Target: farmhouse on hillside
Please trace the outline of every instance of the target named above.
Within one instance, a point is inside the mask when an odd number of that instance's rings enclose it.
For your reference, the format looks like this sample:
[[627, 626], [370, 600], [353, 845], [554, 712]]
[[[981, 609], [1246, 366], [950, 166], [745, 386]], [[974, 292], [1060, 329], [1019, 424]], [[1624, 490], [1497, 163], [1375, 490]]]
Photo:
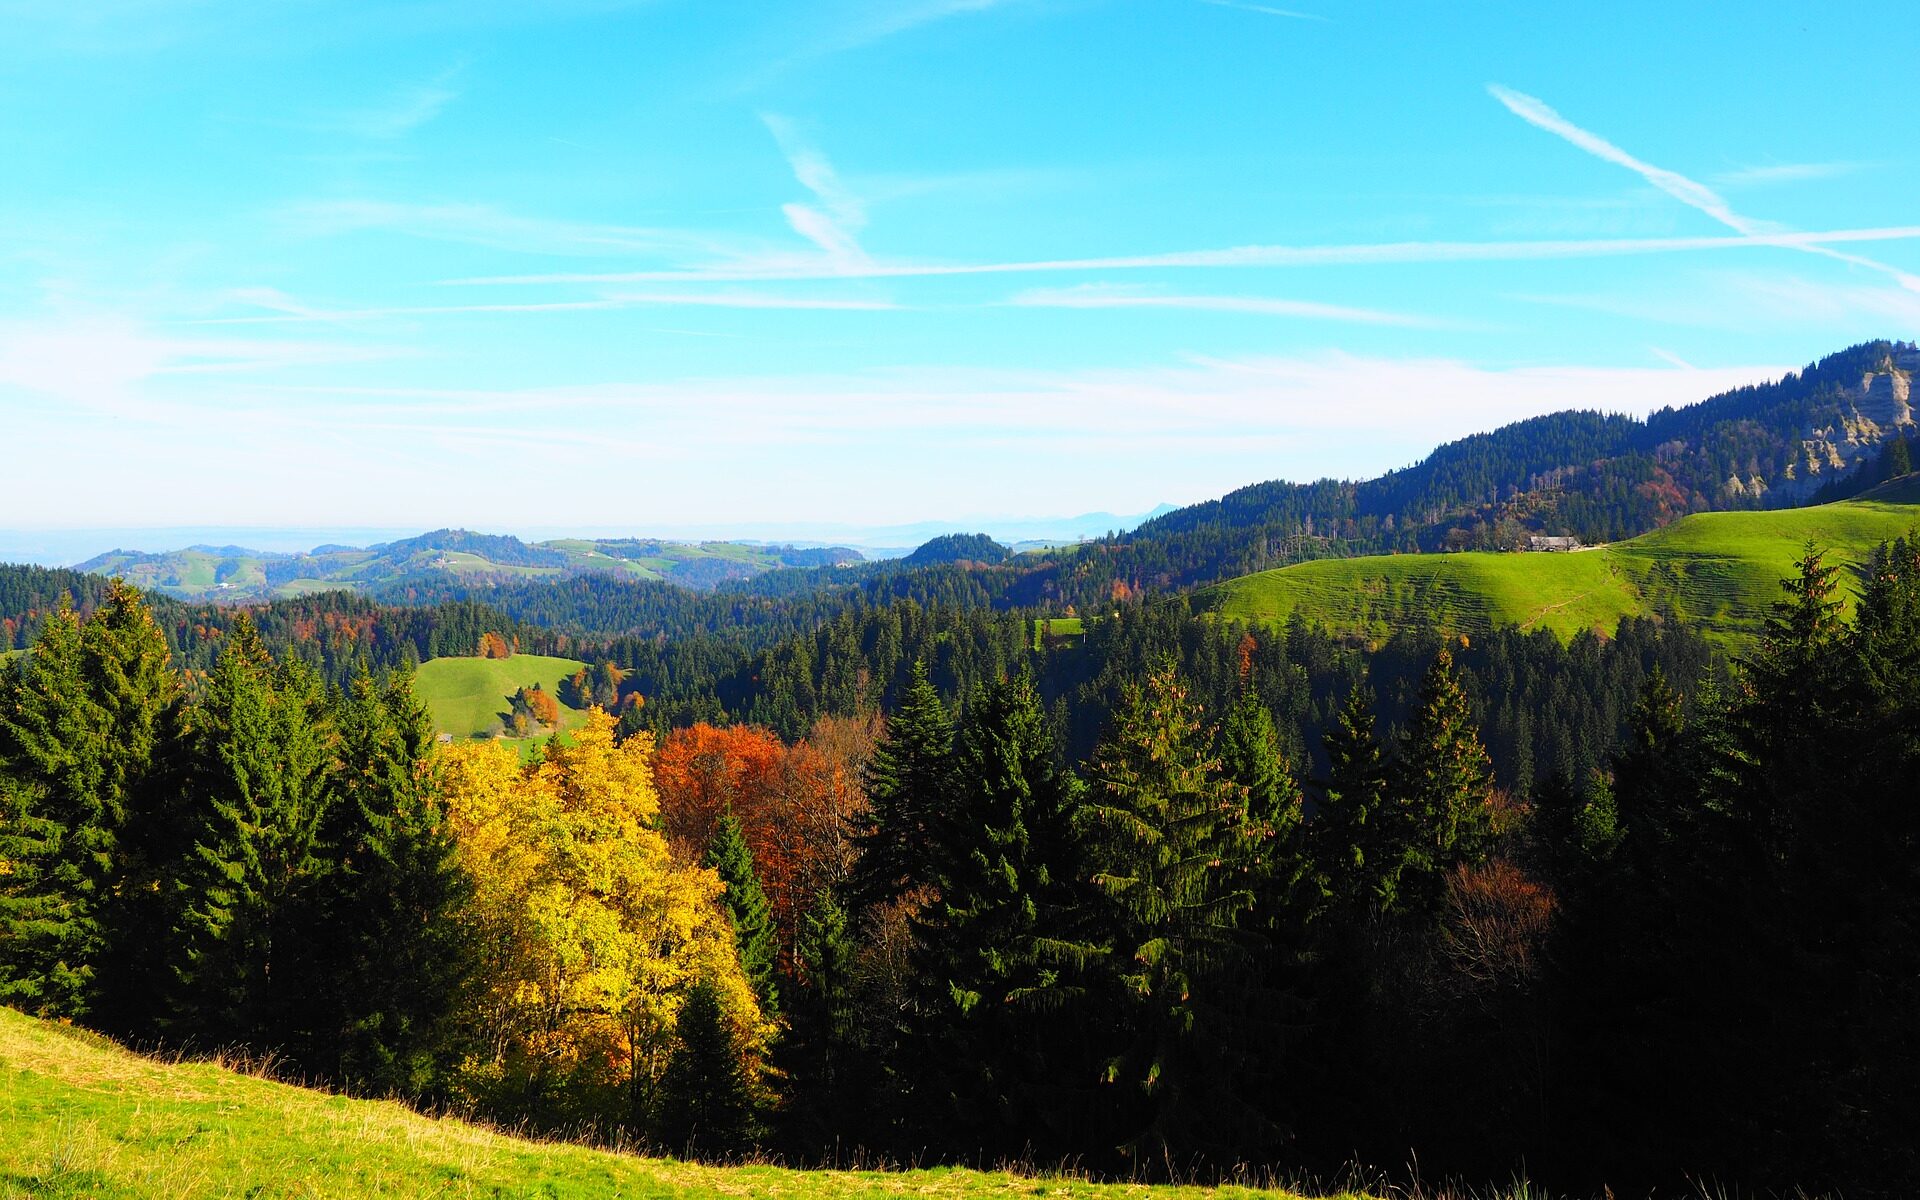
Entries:
[[1531, 535], [1529, 539], [1528, 550], [1532, 552], [1567, 552], [1580, 549], [1582, 544], [1577, 537]]

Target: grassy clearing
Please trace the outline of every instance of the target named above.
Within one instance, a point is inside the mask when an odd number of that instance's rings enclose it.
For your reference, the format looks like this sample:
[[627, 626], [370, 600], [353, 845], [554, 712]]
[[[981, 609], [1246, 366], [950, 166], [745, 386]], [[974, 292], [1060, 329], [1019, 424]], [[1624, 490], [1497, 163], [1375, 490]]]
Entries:
[[1034, 640], [1036, 649], [1040, 648], [1046, 638], [1060, 639], [1069, 645], [1077, 645], [1084, 635], [1084, 619], [1079, 617], [1056, 617], [1042, 619], [1036, 622]]
[[[520, 688], [538, 686], [557, 697], [559, 682], [586, 665], [576, 659], [518, 654], [506, 659], [456, 657], [434, 659], [420, 665], [415, 678], [414, 692], [426, 705], [437, 732], [459, 739], [495, 736], [502, 732], [501, 714], [508, 710], [510, 696]], [[561, 705], [561, 732], [577, 728], [584, 720], [583, 712]]]
[[1092, 1200], [1284, 1199], [1290, 1192], [1103, 1184], [976, 1171], [798, 1171], [766, 1166], [712, 1167], [515, 1138], [460, 1121], [427, 1118], [394, 1103], [350, 1100], [231, 1071], [213, 1063], [168, 1063], [140, 1057], [95, 1036], [0, 1009], [0, 1200], [16, 1197], [362, 1197], [617, 1198], [784, 1197], [800, 1200], [930, 1197], [957, 1200], [1037, 1196]]
[[1920, 505], [1890, 502], [1899, 495], [1801, 509], [1697, 514], [1632, 540], [1574, 553], [1396, 555], [1317, 561], [1243, 577], [1204, 591], [1195, 601], [1202, 609], [1238, 619], [1279, 622], [1297, 612], [1338, 632], [1378, 639], [1429, 622], [1467, 635], [1506, 625], [1549, 630], [1564, 639], [1583, 629], [1611, 630], [1622, 617], [1672, 613], [1732, 650], [1749, 646], [1808, 540], [1829, 549], [1829, 561], [1854, 566], [1864, 563], [1878, 544], [1920, 527]]

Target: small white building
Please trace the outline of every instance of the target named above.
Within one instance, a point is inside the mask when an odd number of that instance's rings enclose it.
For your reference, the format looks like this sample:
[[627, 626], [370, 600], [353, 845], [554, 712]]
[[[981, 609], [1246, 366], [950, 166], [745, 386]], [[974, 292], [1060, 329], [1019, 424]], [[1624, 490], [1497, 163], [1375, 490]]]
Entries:
[[1530, 535], [1528, 548], [1530, 552], [1567, 552], [1580, 549], [1582, 544], [1577, 537]]

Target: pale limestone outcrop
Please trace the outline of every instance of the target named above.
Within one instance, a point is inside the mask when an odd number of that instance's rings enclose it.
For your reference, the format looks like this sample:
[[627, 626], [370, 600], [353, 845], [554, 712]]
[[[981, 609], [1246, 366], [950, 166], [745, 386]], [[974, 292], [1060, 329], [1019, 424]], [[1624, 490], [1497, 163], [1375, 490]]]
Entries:
[[1872, 370], [1863, 374], [1859, 385], [1847, 392], [1847, 405], [1837, 422], [1807, 432], [1775, 487], [1776, 499], [1803, 499], [1825, 483], [1844, 476], [1874, 460], [1881, 444], [1890, 438], [1912, 434], [1916, 425], [1912, 393], [1913, 374], [1920, 369], [1920, 346], [1900, 344]]

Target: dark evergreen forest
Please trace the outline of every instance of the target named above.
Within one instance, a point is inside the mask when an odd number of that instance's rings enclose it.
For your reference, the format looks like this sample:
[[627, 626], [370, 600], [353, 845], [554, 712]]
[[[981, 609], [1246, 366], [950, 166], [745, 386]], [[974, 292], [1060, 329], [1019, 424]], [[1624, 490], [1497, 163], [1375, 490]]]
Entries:
[[[11, 1004], [151, 1042], [269, 1047], [318, 1079], [542, 1123], [589, 1118], [668, 1138], [687, 1111], [717, 1113], [706, 1154], [760, 1146], [809, 1162], [849, 1145], [904, 1159], [1063, 1158], [1119, 1175], [1228, 1170], [1241, 1162], [1332, 1173], [1356, 1158], [1492, 1180], [1520, 1171], [1565, 1188], [1674, 1186], [1687, 1177], [1898, 1196], [1920, 1181], [1907, 1132], [1920, 1117], [1916, 1010], [1920, 764], [1920, 551], [1902, 542], [1880, 553], [1854, 622], [1840, 620], [1835, 569], [1809, 552], [1752, 658], [1726, 665], [1684, 630], [1631, 621], [1607, 638], [1502, 634], [1471, 645], [1412, 635], [1368, 651], [1305, 628], [1249, 629], [1196, 621], [1178, 604], [1127, 604], [1074, 640], [1045, 638], [1020, 614], [913, 602], [848, 607], [820, 628], [750, 653], [676, 702], [667, 687], [634, 712], [800, 730], [824, 717], [884, 711], [839, 861], [788, 928], [772, 923], [748, 837], [723, 821], [699, 859], [720, 871], [749, 989], [776, 1031], [755, 1046], [731, 1031], [718, 993], [688, 992], [674, 1049], [639, 1101], [487, 1090], [472, 1083], [475, 953], [462, 918], [477, 883], [458, 866], [473, 765], [441, 775], [405, 662], [477, 638], [504, 614], [459, 602], [411, 611], [332, 599], [232, 614], [201, 632], [191, 611], [48, 574], [27, 581], [85, 593], [44, 615], [0, 686], [0, 987]], [[677, 735], [628, 719], [642, 752]]]

